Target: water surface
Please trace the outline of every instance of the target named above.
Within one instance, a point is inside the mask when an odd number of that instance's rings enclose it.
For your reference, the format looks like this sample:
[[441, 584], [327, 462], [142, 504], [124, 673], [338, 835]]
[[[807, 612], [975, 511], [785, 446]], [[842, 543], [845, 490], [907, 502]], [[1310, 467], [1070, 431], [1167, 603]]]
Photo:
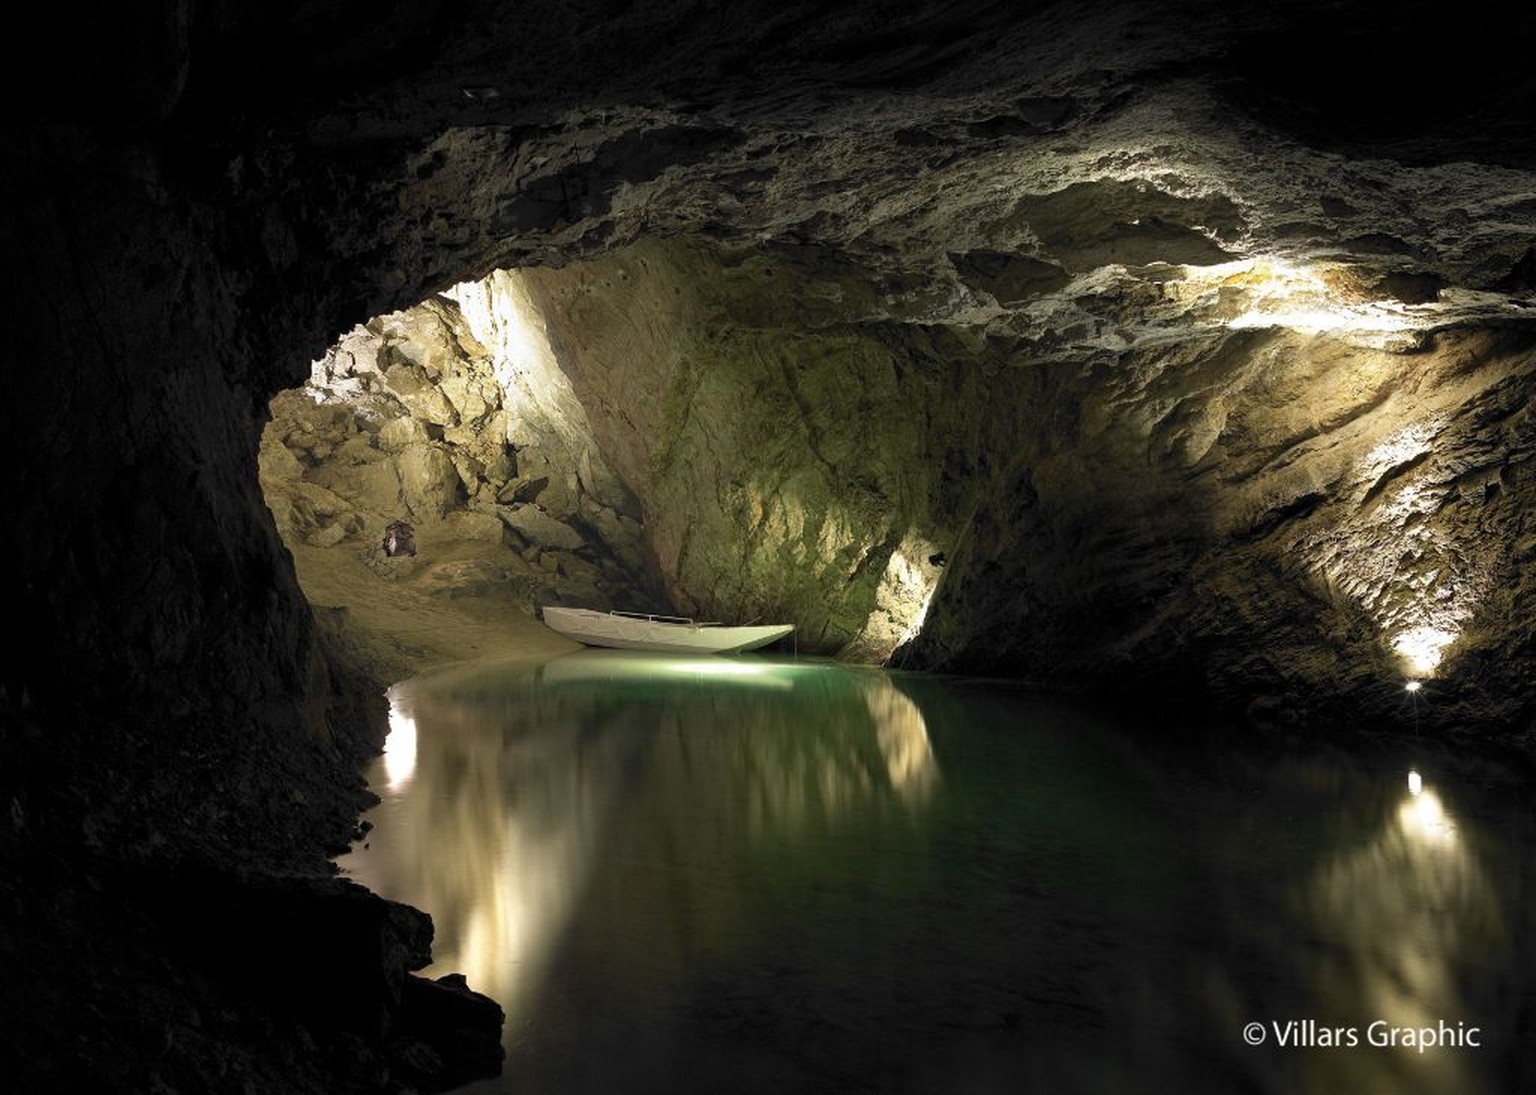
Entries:
[[[434, 974], [458, 970], [507, 1009], [505, 1075], [472, 1090], [525, 1093], [718, 1092], [1354, 1092], [1488, 1093], [1536, 1089], [1536, 954], [1532, 947], [1535, 828], [1524, 775], [1420, 742], [1350, 747], [1249, 739], [1173, 742], [1154, 725], [1123, 725], [1004, 686], [809, 663], [583, 652], [545, 662], [465, 671], [397, 686], [389, 747], [368, 778], [382, 796], [367, 845], [342, 860], [345, 870], [380, 893], [427, 909], [437, 925]], [[1429, 1028], [1448, 1046], [1372, 1045]]]

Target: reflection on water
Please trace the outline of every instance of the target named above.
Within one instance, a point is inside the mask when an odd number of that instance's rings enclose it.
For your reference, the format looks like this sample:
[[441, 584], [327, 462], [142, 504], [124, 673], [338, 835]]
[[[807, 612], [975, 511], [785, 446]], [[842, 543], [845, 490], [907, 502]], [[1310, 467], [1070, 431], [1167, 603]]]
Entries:
[[388, 789], [395, 792], [403, 791], [414, 772], [417, 746], [417, 733], [414, 719], [393, 705], [389, 713], [389, 730], [382, 756]]
[[[1152, 745], [1141, 735], [1007, 689], [818, 664], [585, 652], [547, 662], [416, 680], [394, 690], [390, 743], [370, 779], [383, 795], [370, 838], [342, 866], [378, 892], [428, 909], [438, 926], [434, 973], [458, 969], [507, 1008], [508, 1069], [485, 1091], [568, 1092], [1064, 1090], [1501, 1092], [1536, 1082], [1521, 1046], [1533, 1032], [1531, 817], [1518, 775], [1396, 754]], [[1481, 1047], [1373, 1046], [1373, 1021], [1386, 1028], [1479, 1027]], [[1356, 1033], [1357, 1045], [1276, 1044], [1291, 1020]], [[1241, 1034], [1250, 1021], [1266, 1025], [1266, 1044], [1248, 1045]]]
[[[507, 1010], [509, 1035], [525, 1027], [560, 936], [588, 882], [599, 841], [624, 844], [638, 818], [666, 842], [688, 840], [763, 846], [834, 823], [840, 814], [895, 796], [904, 804], [919, 805], [939, 781], [920, 711], [882, 675], [741, 659], [675, 657], [595, 651], [567, 655], [531, 669], [415, 683], [395, 690], [384, 754], [385, 802], [374, 814], [368, 848], [343, 859], [341, 866], [381, 893], [400, 896], [433, 913], [437, 931], [434, 971], [460, 971]], [[704, 908], [722, 923], [696, 925], [702, 931], [723, 932], [737, 909]], [[763, 691], [784, 696], [780, 708], [762, 707]]]
[[[1383, 1040], [1382, 1030], [1433, 1030], [1440, 1040], [1440, 1024], [1486, 1027], [1491, 1018], [1468, 1006], [1458, 983], [1460, 966], [1497, 960], [1508, 950], [1508, 933], [1493, 880], [1458, 835], [1455, 822], [1438, 794], [1415, 769], [1409, 772], [1408, 790], [1369, 840], [1334, 856], [1322, 865], [1306, 898], [1328, 946], [1313, 962], [1313, 979], [1329, 1026], [1362, 1008], [1383, 1025], [1366, 1039]], [[1479, 1091], [1480, 1077], [1474, 1066], [1477, 1048], [1419, 1053], [1417, 1033], [1413, 1045], [1376, 1047], [1378, 1052], [1347, 1055], [1324, 1070], [1331, 1083], [1344, 1077], [1352, 1090], [1393, 1090], [1407, 1077], [1426, 1090], [1449, 1094]]]

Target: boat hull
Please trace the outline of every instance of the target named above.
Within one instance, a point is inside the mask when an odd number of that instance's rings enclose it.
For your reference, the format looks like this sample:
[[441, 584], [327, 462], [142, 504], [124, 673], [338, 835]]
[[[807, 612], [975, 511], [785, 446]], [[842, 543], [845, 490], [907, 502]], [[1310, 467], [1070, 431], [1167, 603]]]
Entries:
[[582, 609], [544, 607], [543, 621], [554, 630], [585, 645], [618, 649], [646, 650], [673, 653], [735, 653], [761, 648], [793, 632], [793, 625], [720, 626], [641, 619]]

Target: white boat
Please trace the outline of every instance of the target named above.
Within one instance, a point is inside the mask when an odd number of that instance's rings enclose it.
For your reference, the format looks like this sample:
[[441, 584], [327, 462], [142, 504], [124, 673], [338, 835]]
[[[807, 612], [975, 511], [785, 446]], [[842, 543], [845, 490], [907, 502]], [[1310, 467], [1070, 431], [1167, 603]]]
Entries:
[[544, 623], [556, 631], [589, 646], [681, 653], [733, 653], [760, 648], [793, 632], [793, 625], [761, 625], [731, 626], [660, 615], [545, 606], [542, 610]]

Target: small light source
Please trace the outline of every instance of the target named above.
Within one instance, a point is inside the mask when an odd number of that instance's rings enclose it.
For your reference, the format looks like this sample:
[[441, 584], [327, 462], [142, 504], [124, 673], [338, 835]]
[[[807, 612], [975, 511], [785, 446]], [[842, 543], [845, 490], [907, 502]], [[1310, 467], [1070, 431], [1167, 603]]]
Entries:
[[1422, 789], [1422, 779], [1420, 774], [1412, 768], [1408, 774], [1408, 789], [1411, 796], [1418, 796]]
[[1405, 690], [1410, 693], [1416, 693], [1422, 688], [1422, 682], [1415, 680], [1410, 680], [1405, 683]]

